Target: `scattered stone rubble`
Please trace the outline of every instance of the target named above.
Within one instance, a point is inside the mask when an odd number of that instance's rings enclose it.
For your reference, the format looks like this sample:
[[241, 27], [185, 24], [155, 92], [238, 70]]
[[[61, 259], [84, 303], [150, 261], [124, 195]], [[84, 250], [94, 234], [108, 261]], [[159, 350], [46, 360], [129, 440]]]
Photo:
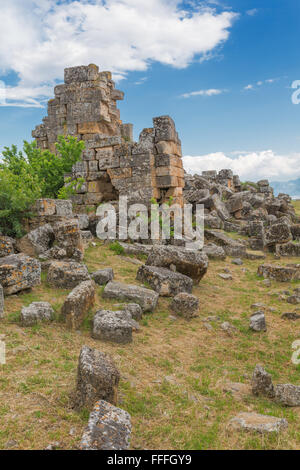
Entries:
[[[34, 218], [26, 221], [27, 234], [17, 241], [0, 234], [0, 318], [4, 317], [4, 297], [41, 284], [41, 260], [47, 273], [47, 281], [52, 288], [73, 289], [64, 302], [61, 312], [68, 328], [79, 329], [95, 301], [95, 284], [105, 286], [102, 293], [104, 299], [115, 299], [125, 303], [115, 305], [116, 311], [100, 309], [93, 318], [91, 335], [94, 339], [122, 344], [130, 343], [144, 312], [154, 312], [160, 295], [173, 297], [170, 306], [172, 312], [189, 320], [199, 314], [199, 299], [192, 295], [193, 284], [200, 282], [207, 272], [209, 259], [225, 260], [227, 256], [234, 257], [233, 263], [241, 267], [243, 258], [263, 259], [267, 250], [277, 257], [300, 256], [300, 218], [296, 216], [289, 196], [284, 194], [275, 197], [267, 180], [243, 184], [231, 170], [206, 171], [194, 176], [185, 173], [182, 164], [181, 144], [173, 121], [169, 116], [161, 116], [153, 119], [153, 128], [142, 130], [138, 142], [134, 142], [132, 124], [122, 124], [116, 102], [123, 99], [123, 93], [116, 89], [109, 72], [102, 72], [94, 65], [65, 69], [65, 83], [55, 87], [55, 98], [48, 103], [48, 115], [33, 133], [39, 148], [54, 151], [58, 135], [73, 135], [84, 141], [86, 146], [81, 159], [66, 178], [84, 178], [84, 183], [70, 201], [43, 199], [36, 201]], [[140, 239], [138, 244], [119, 242], [125, 254], [148, 259], [138, 268], [137, 279], [152, 289], [115, 282], [112, 268], [101, 269], [91, 274], [82, 262], [85, 248], [93, 240], [99, 218], [93, 213], [101, 202], [111, 202], [116, 209], [119, 196], [128, 196], [128, 203], [143, 203], [149, 207], [154, 198], [158, 202], [200, 204], [204, 204], [205, 226], [205, 243], [202, 251], [188, 250], [175, 240], [160, 240], [160, 245]], [[74, 407], [78, 409], [87, 408], [92, 411], [80, 445], [81, 450], [124, 450], [129, 448], [131, 429], [130, 416], [125, 411], [115, 407], [120, 374], [111, 358], [102, 352], [84, 346], [80, 352]], [[285, 406], [300, 406], [300, 387], [289, 384], [273, 385], [271, 376], [260, 366], [256, 366], [252, 380], [253, 395], [263, 395]], [[254, 413], [241, 413], [230, 421], [230, 428], [261, 432], [279, 432], [287, 427], [286, 420]], [[265, 278], [266, 285], [270, 286], [270, 279], [283, 282], [300, 280], [300, 264], [279, 265], [263, 264], [258, 269], [258, 275]], [[43, 302], [35, 302], [21, 310], [21, 322], [25, 327], [53, 320], [54, 312], [50, 304]], [[266, 331], [265, 309], [257, 305], [258, 310], [250, 317], [250, 328], [255, 331]], [[223, 322], [220, 328], [230, 336], [237, 330], [228, 322]], [[300, 302], [300, 292], [286, 298], [289, 303], [296, 304]], [[218, 274], [223, 279], [233, 280], [230, 271]], [[240, 237], [235, 240], [229, 232], [236, 232]]]
[[300, 386], [296, 386], [291, 384], [279, 384], [274, 386], [272, 380], [271, 375], [266, 372], [262, 366], [258, 365], [255, 368], [252, 378], [252, 391], [254, 395], [260, 395], [265, 396], [271, 399], [284, 406], [289, 407], [300, 407]]

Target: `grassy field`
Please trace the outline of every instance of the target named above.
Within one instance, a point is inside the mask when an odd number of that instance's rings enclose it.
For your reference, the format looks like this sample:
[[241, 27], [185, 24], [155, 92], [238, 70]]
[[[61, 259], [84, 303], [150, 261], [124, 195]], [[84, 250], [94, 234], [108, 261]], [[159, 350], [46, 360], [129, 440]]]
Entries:
[[[300, 408], [288, 409], [275, 404], [269, 400], [252, 396], [246, 386], [244, 393], [237, 395], [227, 391], [227, 382], [239, 382], [249, 385], [254, 367], [259, 362], [272, 374], [275, 382], [300, 384], [300, 367], [291, 362], [293, 340], [300, 339], [299, 323], [281, 319], [281, 314], [297, 309], [278, 298], [278, 292], [296, 287], [296, 283], [281, 284], [273, 282], [271, 288], [267, 288], [255, 274], [261, 261], [245, 261], [243, 266], [232, 265], [229, 257], [224, 263], [211, 261], [208, 273], [194, 291], [200, 300], [199, 317], [189, 322], [171, 317], [170, 299], [161, 298], [155, 313], [144, 316], [140, 332], [134, 334], [133, 344], [123, 346], [93, 340], [90, 336], [91, 318], [98, 308], [113, 308], [114, 301], [102, 300], [100, 286], [98, 290], [97, 304], [79, 332], [69, 332], [59, 318], [60, 308], [68, 292], [50, 289], [43, 275], [42, 285], [28, 293], [6, 298], [6, 319], [0, 323], [0, 336], [5, 335], [7, 350], [7, 364], [0, 367], [0, 450], [12, 446], [21, 449], [42, 449], [54, 442], [59, 442], [62, 449], [76, 449], [88, 419], [88, 411], [84, 410], [78, 414], [71, 407], [71, 397], [75, 387], [77, 363], [81, 347], [86, 344], [111, 354], [121, 373], [119, 393], [119, 406], [131, 413], [133, 425], [131, 449], [298, 449], [300, 439]], [[240, 411], [252, 411], [287, 418], [289, 429], [280, 435], [265, 436], [229, 431], [227, 424]], [[97, 246], [87, 250], [85, 259], [90, 271], [110, 266], [114, 268], [116, 280], [138, 284], [135, 278], [138, 267], [129, 259], [117, 255], [99, 242]], [[20, 307], [39, 300], [49, 301], [55, 309], [57, 318], [51, 325], [22, 328], [19, 324]], [[250, 305], [256, 302], [262, 302], [275, 310], [266, 312], [268, 327], [267, 333], [255, 333], [249, 330]], [[216, 275], [229, 267], [234, 281], [224, 281]], [[222, 330], [221, 323], [228, 320], [235, 328], [232, 337]], [[209, 322], [204, 320], [210, 316], [219, 317]], [[275, 262], [271, 255], [268, 261]]]
[[300, 200], [295, 200], [294, 202], [293, 200], [293, 205], [296, 211], [296, 213], [299, 217], [300, 215]]

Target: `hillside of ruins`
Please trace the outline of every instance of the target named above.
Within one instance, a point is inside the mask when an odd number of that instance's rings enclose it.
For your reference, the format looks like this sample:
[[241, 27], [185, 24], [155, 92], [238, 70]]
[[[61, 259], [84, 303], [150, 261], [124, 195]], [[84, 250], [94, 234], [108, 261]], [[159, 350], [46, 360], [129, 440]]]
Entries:
[[[229, 169], [203, 171], [199, 174], [188, 174], [183, 167], [181, 141], [172, 117], [166, 115], [153, 117], [153, 127], [141, 130], [137, 143], [133, 137], [133, 124], [122, 122], [117, 102], [124, 99], [124, 93], [116, 88], [111, 74], [92, 64], [64, 69], [64, 83], [55, 86], [53, 98], [48, 103], [47, 117], [32, 132], [37, 148], [49, 158], [57, 153], [57, 143], [62, 135], [84, 143], [84, 149], [69, 173], [63, 174], [66, 188], [74, 181], [81, 180], [69, 198], [39, 197], [22, 222], [22, 236], [0, 235], [0, 375], [1, 406], [0, 449], [93, 450], [198, 449], [298, 448], [300, 431], [298, 417], [300, 405], [298, 324], [300, 320], [300, 205], [287, 194], [275, 194], [267, 179], [246, 183]], [[182, 208], [189, 204], [194, 218], [199, 205], [204, 210], [203, 248], [188, 249], [186, 233], [181, 239], [160, 236], [155, 241], [141, 236], [137, 238], [99, 240], [97, 229], [100, 219], [97, 209], [107, 202], [118, 210], [119, 198], [126, 196], [129, 204], [144, 204], [149, 212], [152, 205]]]

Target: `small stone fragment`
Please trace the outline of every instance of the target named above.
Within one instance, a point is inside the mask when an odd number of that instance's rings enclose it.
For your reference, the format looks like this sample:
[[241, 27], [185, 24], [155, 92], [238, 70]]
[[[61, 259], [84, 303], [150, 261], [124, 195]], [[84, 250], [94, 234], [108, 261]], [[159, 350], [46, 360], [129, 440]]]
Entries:
[[104, 268], [106, 269], [99, 270], [95, 272], [91, 275], [93, 279], [96, 283], [97, 284], [101, 286], [106, 284], [114, 279], [114, 273], [112, 268]]
[[261, 311], [259, 311], [250, 316], [250, 329], [257, 332], [264, 331], [268, 330], [267, 329], [265, 317], [264, 313]]

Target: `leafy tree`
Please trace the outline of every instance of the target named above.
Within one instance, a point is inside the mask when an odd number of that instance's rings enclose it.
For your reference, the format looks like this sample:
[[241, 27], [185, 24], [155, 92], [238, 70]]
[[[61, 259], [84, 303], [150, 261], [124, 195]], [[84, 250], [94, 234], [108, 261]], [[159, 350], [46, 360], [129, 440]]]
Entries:
[[70, 136], [69, 137], [59, 136], [56, 144], [57, 154], [53, 154], [48, 150], [43, 151], [37, 147], [36, 142], [29, 143], [25, 140], [23, 150], [18, 152], [17, 147], [13, 145], [11, 149], [6, 147], [3, 153], [3, 163], [0, 167], [7, 167], [14, 175], [19, 175], [23, 169], [30, 174], [37, 177], [42, 191], [42, 197], [57, 198], [60, 189], [64, 186], [64, 174], [70, 172], [74, 164], [79, 160], [85, 145], [83, 141], [78, 141], [76, 137]]

